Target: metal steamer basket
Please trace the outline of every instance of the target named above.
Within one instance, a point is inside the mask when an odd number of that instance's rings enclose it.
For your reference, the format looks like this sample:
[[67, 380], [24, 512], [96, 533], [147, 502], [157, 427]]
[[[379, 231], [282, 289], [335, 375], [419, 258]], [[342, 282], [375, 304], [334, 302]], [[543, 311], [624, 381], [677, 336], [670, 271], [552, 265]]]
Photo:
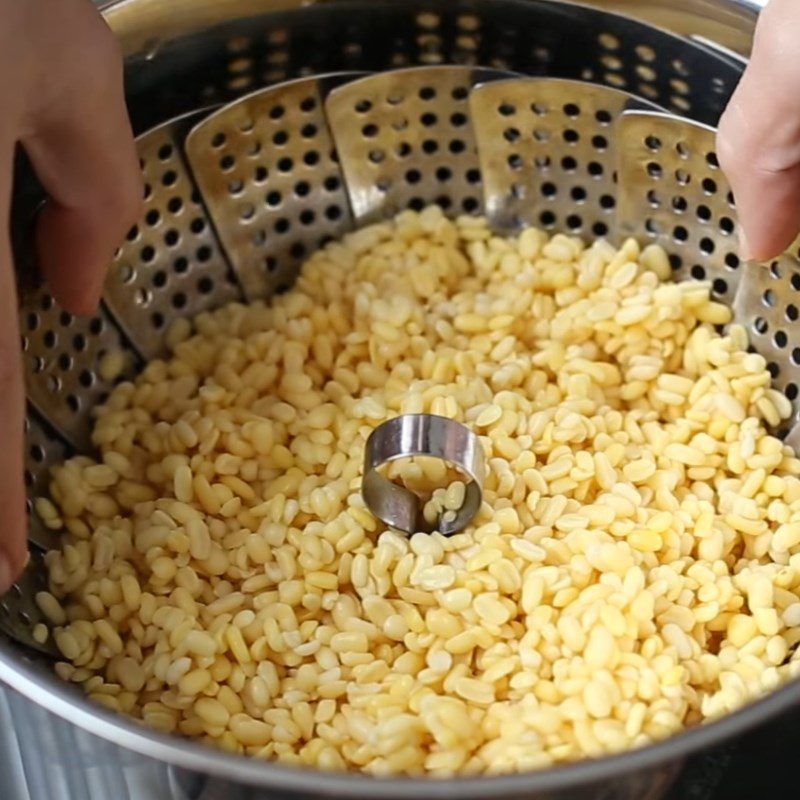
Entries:
[[[48, 466], [89, 447], [90, 412], [113, 387], [103, 363], [111, 352], [125, 353], [124, 380], [161, 352], [163, 331], [172, 318], [211, 309], [232, 300], [266, 297], [290, 287], [305, 256], [327, 239], [406, 208], [438, 203], [450, 213], [485, 213], [499, 232], [529, 224], [617, 242], [627, 236], [660, 241], [670, 254], [676, 278], [709, 279], [770, 364], [776, 386], [794, 403], [795, 417], [782, 433], [796, 444], [800, 350], [791, 323], [799, 316], [800, 264], [792, 251], [765, 268], [744, 267], [737, 256], [734, 201], [715, 158], [713, 128], [741, 73], [757, 10], [754, 3], [704, 0], [572, 4], [555, 0], [339, 0], [305, 3], [271, 0], [121, 0], [103, 10], [126, 51], [128, 95], [146, 184], [146, 210], [111, 265], [102, 311], [90, 321], [60, 311], [44, 287], [25, 294], [20, 314], [28, 391], [27, 479], [31, 497], [46, 491]], [[252, 786], [252, 796], [427, 797], [656, 798], [664, 793], [689, 754], [723, 741], [800, 700], [800, 686], [793, 683], [730, 716], [635, 752], [534, 773], [453, 780], [393, 779], [304, 771], [218, 752], [195, 743], [153, 732], [91, 703], [52, 673], [53, 654], [32, 640], [29, 629], [41, 617], [32, 597], [45, 580], [41, 553], [58, 540], [31, 512], [31, 567], [0, 603], [0, 679], [58, 715], [115, 742], [193, 773], [205, 773]], [[39, 195], [22, 169], [14, 218], [16, 240], [23, 243]]]

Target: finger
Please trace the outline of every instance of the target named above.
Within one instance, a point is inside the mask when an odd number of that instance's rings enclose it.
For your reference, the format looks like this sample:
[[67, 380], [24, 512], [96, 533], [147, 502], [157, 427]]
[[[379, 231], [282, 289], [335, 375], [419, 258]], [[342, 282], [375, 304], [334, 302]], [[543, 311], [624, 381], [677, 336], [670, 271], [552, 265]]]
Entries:
[[800, 5], [792, 0], [772, 0], [759, 21], [751, 61], [720, 122], [717, 145], [719, 159], [735, 195], [742, 236], [742, 257], [763, 260], [776, 256], [787, 248], [800, 230], [800, 62], [797, 51], [797, 42], [800, 35]]
[[[24, 393], [15, 284], [10, 245], [6, 227], [0, 227], [0, 444], [0, 551], [0, 594], [5, 592], [25, 565], [27, 558], [23, 447]], [[0, 164], [0, 185], [5, 195], [0, 198], [0, 215], [6, 220], [9, 206], [8, 189], [11, 183], [11, 149], [4, 152], [5, 163]]]
[[[133, 137], [125, 105], [121, 61], [118, 47], [105, 27], [92, 13], [90, 38], [67, 68], [67, 74], [60, 77], [58, 96], [38, 105], [28, 116], [23, 143], [38, 176], [50, 197], [38, 220], [36, 237], [39, 263], [53, 294], [63, 307], [76, 313], [93, 314], [100, 297], [107, 268], [125, 234], [138, 217], [142, 201], [141, 175]], [[87, 90], [86, 74], [91, 74], [91, 90]]]

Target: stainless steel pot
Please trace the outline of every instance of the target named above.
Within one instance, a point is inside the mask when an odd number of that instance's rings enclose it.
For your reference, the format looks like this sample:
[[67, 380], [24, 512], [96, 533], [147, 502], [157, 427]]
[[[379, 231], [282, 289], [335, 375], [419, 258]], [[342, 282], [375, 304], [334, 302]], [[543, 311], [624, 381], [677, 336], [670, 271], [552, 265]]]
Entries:
[[[288, 0], [122, 0], [105, 6], [105, 16], [124, 46], [129, 107], [137, 132], [179, 115], [231, 100], [260, 87], [293, 77], [342, 71], [377, 71], [416, 64], [461, 63], [530, 74], [620, 84], [654, 102], [713, 126], [740, 75], [760, 3], [743, 0], [682, 0], [678, 4], [660, 0], [596, 0], [582, 7], [554, 0], [334, 0], [304, 3]], [[359, 775], [323, 774], [244, 759], [150, 731], [93, 704], [52, 674], [49, 659], [0, 633], [0, 679], [67, 720], [135, 751], [172, 763], [185, 775], [207, 773], [252, 786], [253, 798], [279, 793], [294, 797], [415, 797], [658, 798], [666, 791], [688, 755], [714, 745], [772, 717], [800, 699], [800, 686], [796, 682], [720, 721], [687, 732], [659, 744], [622, 755], [534, 773], [500, 777], [426, 781], [415, 779], [376, 780]], [[54, 432], [42, 414], [32, 409], [30, 484], [41, 487], [44, 464], [66, 451], [66, 439], [81, 440], [81, 421], [51, 419], [66, 437]], [[23, 169], [18, 189], [15, 238], [24, 243], [28, 213], [38, 198]], [[615, 81], [609, 80], [608, 55], [597, 35], [605, 32], [615, 40]], [[657, 53], [658, 77], [642, 81], [642, 54]], [[32, 539], [46, 545], [46, 535], [33, 522]], [[22, 600], [33, 587], [32, 582], [19, 589]], [[88, 336], [102, 337], [108, 334], [89, 329]]]

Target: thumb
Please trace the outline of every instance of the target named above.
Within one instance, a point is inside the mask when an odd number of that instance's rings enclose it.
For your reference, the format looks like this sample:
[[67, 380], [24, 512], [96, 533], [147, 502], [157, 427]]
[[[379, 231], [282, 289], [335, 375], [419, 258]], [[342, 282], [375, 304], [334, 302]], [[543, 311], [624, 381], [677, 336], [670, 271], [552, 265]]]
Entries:
[[[106, 270], [115, 250], [139, 215], [143, 193], [138, 158], [125, 105], [121, 54], [117, 43], [91, 4], [58, 2], [47, 7], [64, 17], [61, 29], [74, 31], [73, 38], [84, 43], [83, 48], [59, 48], [56, 73], [28, 109], [21, 141], [49, 198], [37, 222], [37, 245], [39, 264], [55, 297], [64, 308], [74, 313], [93, 314], [101, 294]], [[53, 37], [60, 29], [52, 21], [46, 33]], [[46, 38], [40, 46], [58, 47]]]
[[751, 61], [720, 122], [717, 143], [718, 158], [735, 194], [740, 226], [741, 254], [744, 259], [766, 260], [783, 252], [791, 243], [800, 229], [800, 61], [797, 44], [800, 39], [800, 5], [792, 0], [772, 0], [763, 13], [757, 28]]

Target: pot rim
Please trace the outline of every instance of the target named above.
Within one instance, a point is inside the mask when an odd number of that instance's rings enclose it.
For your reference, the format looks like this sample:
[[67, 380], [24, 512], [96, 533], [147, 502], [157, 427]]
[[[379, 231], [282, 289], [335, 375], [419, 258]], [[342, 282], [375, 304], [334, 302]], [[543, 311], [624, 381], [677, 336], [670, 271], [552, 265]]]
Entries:
[[718, 720], [690, 729], [657, 743], [611, 756], [580, 761], [540, 770], [496, 776], [469, 776], [449, 778], [396, 777], [379, 778], [363, 774], [330, 772], [294, 767], [225, 752], [176, 736], [157, 732], [92, 702], [53, 676], [42, 680], [30, 666], [20, 667], [18, 650], [6, 641], [0, 641], [0, 680], [49, 711], [91, 733], [140, 754], [184, 769], [270, 789], [335, 797], [374, 798], [377, 790], [382, 797], [400, 800], [417, 800], [421, 796], [435, 800], [456, 797], [480, 798], [559, 790], [611, 779], [626, 773], [651, 769], [720, 743], [779, 714], [794, 705], [800, 705], [800, 679], [794, 679], [779, 689]]

